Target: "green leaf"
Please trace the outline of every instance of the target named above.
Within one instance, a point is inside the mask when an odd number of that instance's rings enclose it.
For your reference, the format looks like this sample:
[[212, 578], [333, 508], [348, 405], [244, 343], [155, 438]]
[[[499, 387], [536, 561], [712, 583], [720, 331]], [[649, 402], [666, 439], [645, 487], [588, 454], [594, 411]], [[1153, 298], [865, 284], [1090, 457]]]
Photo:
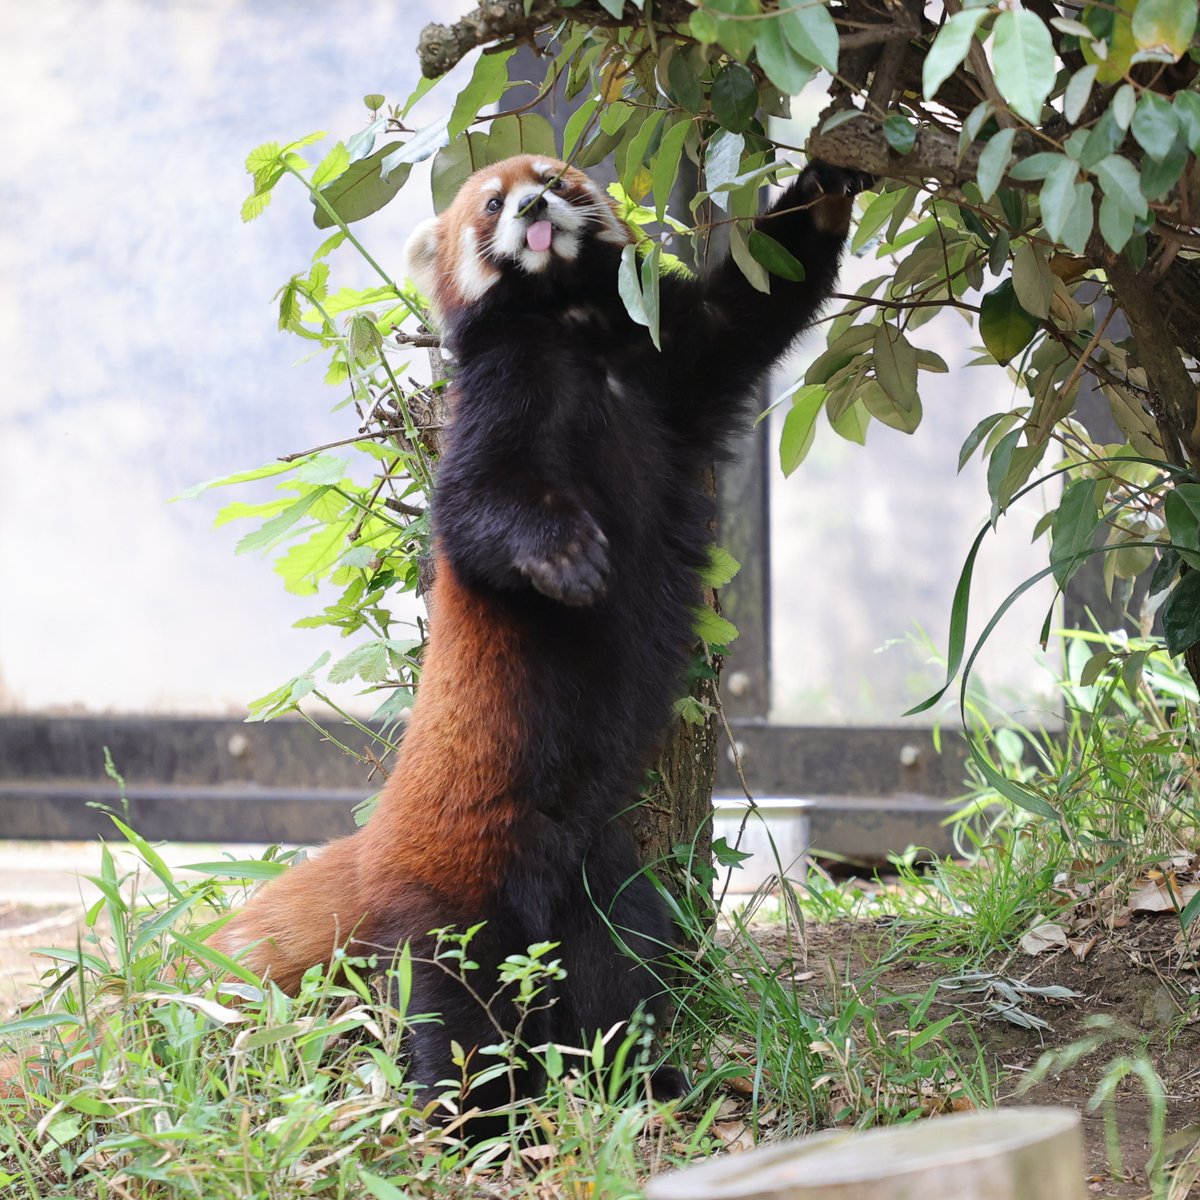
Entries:
[[[321, 191], [322, 195], [347, 225], [360, 220], [384, 207], [396, 194], [405, 183], [411, 170], [411, 164], [405, 164], [392, 172], [389, 178], [385, 180], [382, 173], [382, 161], [399, 148], [399, 143], [393, 141], [367, 157], [355, 162], [333, 183]], [[335, 222], [318, 203], [314, 208], [313, 223], [319, 229], [331, 228]]]
[[627, 191], [632, 193], [635, 178], [641, 170], [651, 141], [659, 125], [666, 113], [665, 109], [658, 108], [648, 112], [635, 133], [627, 145], [621, 171], [621, 180]]
[[183, 869], [198, 872], [220, 878], [243, 879], [258, 881], [268, 881], [275, 878], [289, 868], [285, 862], [251, 859], [249, 860], [224, 860], [186, 864]]
[[1011, 280], [1006, 280], [982, 298], [978, 328], [985, 346], [998, 363], [1005, 365], [1025, 348], [1033, 338], [1039, 323], [1019, 304]]
[[775, 239], [758, 229], [753, 229], [748, 236], [748, 245], [751, 255], [772, 274], [793, 282], [799, 282], [805, 280], [805, 270], [803, 264], [793, 256], [789, 250]]
[[802, 58], [823, 68], [831, 74], [836, 74], [840, 44], [836, 26], [825, 4], [806, 4], [800, 6], [781, 10], [781, 15], [778, 19], [783, 26], [786, 38]]
[[345, 144], [339, 141], [322, 160], [314, 170], [311, 180], [312, 187], [320, 188], [336, 179], [345, 172], [350, 165], [350, 154]]
[[350, 460], [323, 453], [306, 458], [299, 463], [297, 477], [305, 482], [318, 487], [335, 485], [346, 476]]
[[1192, 153], [1200, 156], [1200, 94], [1189, 91], [1179, 91], [1174, 98], [1174, 106], [1181, 131]]
[[716, 25], [716, 39], [729, 55], [741, 62], [748, 59], [754, 47], [761, 21], [756, 19], [761, 10], [761, 0], [705, 0], [705, 8], [717, 14]]
[[374, 1200], [408, 1200], [410, 1193], [398, 1187], [385, 1178], [373, 1174], [360, 1165], [356, 1167], [358, 1179], [366, 1190]]
[[246, 224], [261, 215], [272, 199], [272, 192], [268, 190], [259, 193], [255, 193], [248, 197], [243, 203], [240, 210], [241, 220]]
[[641, 285], [643, 308], [647, 319], [646, 323], [652, 341], [656, 348], [661, 351], [660, 330], [660, 281], [662, 246], [661, 242], [655, 242], [649, 253], [644, 256], [641, 263]]
[[861, 386], [857, 398], [871, 415], [882, 423], [907, 434], [913, 433], [921, 422], [923, 411], [919, 397], [914, 394], [908, 404], [902, 404], [886, 392], [879, 382], [869, 379]]
[[722, 129], [710, 139], [706, 149], [704, 160], [704, 181], [714, 203], [723, 209], [728, 210], [728, 196], [718, 191], [725, 184], [737, 178], [740, 170], [741, 157], [745, 144], [744, 136]]
[[758, 93], [753, 74], [742, 63], [730, 62], [721, 69], [714, 80], [710, 94], [714, 116], [723, 127], [734, 132], [744, 132], [753, 120], [758, 104]]
[[1025, 9], [1002, 11], [994, 23], [992, 53], [994, 74], [997, 86], [1014, 111], [1032, 125], [1040, 124], [1042, 106], [1053, 87], [1056, 75], [1054, 46], [1048, 29], [1039, 17]]
[[662, 223], [678, 173], [685, 142], [691, 127], [691, 121], [681, 120], [669, 128], [663, 136], [651, 170], [652, 190], [654, 198], [656, 219]]
[[1156, 159], [1147, 155], [1143, 160], [1140, 173], [1140, 185], [1142, 193], [1149, 202], [1156, 203], [1164, 200], [1180, 180], [1188, 161], [1188, 152], [1186, 144], [1182, 136], [1178, 136], [1173, 143], [1170, 151], [1161, 159]]
[[983, 201], [989, 201], [995, 193], [1007, 170], [1012, 157], [1012, 146], [1017, 131], [1013, 126], [1001, 130], [990, 138], [979, 159], [977, 174], [977, 181]]
[[693, 633], [709, 646], [727, 646], [739, 636], [736, 626], [707, 606], [701, 605], [693, 608]]
[[1160, 557], [1148, 585], [1148, 595], [1152, 596], [1168, 587], [1172, 582], [1180, 568], [1181, 555], [1174, 547], [1163, 547], [1160, 552]]
[[856, 398], [842, 413], [835, 417], [827, 412], [831, 426], [840, 437], [860, 445], [865, 445], [867, 431], [870, 425], [871, 417], [864, 404]]
[[488, 164], [494, 164], [514, 155], [525, 154], [541, 155], [552, 158], [557, 156], [557, 139], [553, 128], [545, 117], [536, 113], [509, 114], [494, 120], [490, 127], [486, 143], [486, 158]]
[[1180, 654], [1200, 640], [1200, 572], [1191, 570], [1181, 578], [1168, 595], [1160, 611], [1168, 652], [1172, 656]]
[[988, 13], [984, 6], [964, 9], [951, 15], [942, 27], [925, 57], [922, 72], [923, 97], [928, 101], [934, 97], [941, 86], [965, 60], [980, 22]]
[[673, 99], [689, 113], [698, 113], [703, 105], [704, 95], [702, 85], [688, 54], [681, 49], [674, 54], [668, 63], [667, 72], [668, 89]]
[[637, 250], [635, 245], [629, 244], [623, 248], [618, 273], [618, 292], [631, 319], [637, 324], [648, 327], [649, 322], [642, 294], [642, 287], [638, 267]]
[[470, 82], [459, 92], [446, 128], [446, 138], [451, 140], [463, 133], [475, 119], [481, 109], [496, 102], [502, 95], [508, 83], [508, 60], [514, 51], [510, 49], [499, 52], [482, 54], [476, 62]]
[[1132, 237], [1136, 215], [1131, 208], [1126, 207], [1122, 198], [1113, 193], [1106, 193], [1102, 198], [1099, 210], [1099, 227], [1106, 244], [1115, 252], [1120, 252]]
[[759, 64], [770, 80], [787, 96], [797, 96], [813, 78], [817, 70], [815, 65], [801, 56], [787, 39], [782, 19], [768, 19], [763, 22], [757, 37], [755, 51]]
[[709, 561], [700, 573], [702, 582], [708, 587], [718, 588], [728, 585], [741, 569], [741, 564], [724, 548], [714, 543], [709, 548]]
[[1096, 485], [1094, 480], [1084, 479], [1072, 482], [1065, 490], [1052, 521], [1052, 543], [1050, 555], [1053, 577], [1060, 588], [1065, 588], [1067, 583], [1083, 563], [1086, 552], [1091, 549], [1100, 519], [1095, 500]]
[[267, 522], [259, 529], [242, 537], [236, 545], [235, 553], [240, 554], [269, 547], [298, 522], [329, 489], [326, 487], [317, 487], [303, 496], [278, 515]]
[[1182, 483], [1168, 492], [1164, 505], [1164, 514], [1172, 546], [1183, 550], [1200, 551], [1200, 484]]
[[770, 293], [770, 275], [750, 252], [747, 231], [742, 221], [736, 221], [729, 228], [730, 255], [752, 287], [766, 294]]
[[1096, 163], [1093, 169], [1105, 195], [1112, 195], [1119, 200], [1124, 208], [1128, 209], [1136, 216], [1146, 216], [1150, 208], [1141, 190], [1141, 181], [1137, 170], [1129, 160], [1119, 155], [1111, 154]]
[[1075, 184], [1079, 170], [1078, 163], [1064, 155], [1054, 155], [1055, 161], [1047, 173], [1040, 194], [1040, 209], [1044, 227], [1053, 241], [1060, 241], [1067, 221], [1074, 195]]
[[898, 327], [882, 322], [877, 329], [873, 343], [873, 364], [875, 376], [882, 388], [895, 403], [905, 409], [910, 408], [917, 394], [917, 373], [918, 367], [916, 350]]
[[382, 171], [385, 178], [400, 166], [406, 163], [415, 163], [428, 158], [451, 141], [448, 133], [449, 115], [445, 115], [419, 130], [405, 143], [382, 161]]
[[[1163, 159], [1170, 151], [1178, 131], [1178, 121], [1175, 110], [1168, 100], [1147, 89], [1140, 97], [1130, 126], [1134, 138], [1151, 157], [1157, 160]], [[1193, 22], [1195, 18], [1195, 5], [1189, 1], [1189, 6], [1193, 8]]]
[[809, 385], [799, 388], [793, 397], [792, 406], [785, 418], [780, 441], [780, 461], [783, 474], [788, 477], [802, 462], [813, 444], [817, 417], [825, 401], [826, 391], [823, 385]]
[[1025, 241], [1017, 248], [1013, 257], [1011, 278], [1019, 302], [1025, 310], [1035, 317], [1044, 318], [1048, 316], [1050, 303], [1054, 293], [1054, 277], [1045, 256], [1033, 242]]
[[1061, 232], [1062, 243], [1073, 253], [1082, 256], [1086, 250], [1095, 222], [1094, 185], [1090, 182], [1075, 182], [1068, 206], [1066, 219]]
[[387, 677], [390, 666], [388, 639], [372, 639], [337, 661], [329, 668], [328, 677], [330, 683], [338, 684], [347, 682], [357, 677], [368, 683], [379, 682]]
[[1181, 58], [1189, 49], [1197, 24], [1197, 5], [1191, 0], [1138, 0], [1132, 19], [1132, 33], [1138, 48], [1148, 57], [1172, 62]]
[[433, 162], [431, 174], [431, 190], [435, 212], [441, 213], [450, 205], [461, 186], [470, 175], [487, 163], [486, 154], [487, 138], [484, 134], [471, 133], [461, 137], [438, 152]]
[[885, 119], [882, 127], [885, 139], [892, 150], [901, 155], [907, 155], [912, 149], [915, 144], [916, 136], [916, 128], [902, 113], [893, 113]]
[[287, 462], [273, 461], [262, 466], [233, 473], [229, 475], [218, 477], [193, 485], [172, 499], [183, 500], [194, 498], [210, 488], [228, 486], [255, 481], [294, 471], [299, 467], [299, 461]]
[[1071, 124], [1077, 123], [1091, 95], [1098, 69], [1097, 64], [1088, 64], [1073, 74], [1064, 94], [1064, 115]]
[[1110, 109], [1117, 124], [1123, 130], [1128, 130], [1136, 109], [1137, 96], [1133, 87], [1128, 84], [1123, 84], [1114, 95]]
[[970, 459], [976, 449], [999, 423], [1009, 418], [1011, 414], [1002, 412], [989, 415], [979, 422], [964, 441], [959, 453], [957, 469], [959, 473]]
[[614, 18], [619, 19], [622, 17], [625, 5], [625, 0], [599, 0], [600, 5]]
[[564, 128], [562, 154], [563, 159], [570, 159], [584, 131], [589, 125], [600, 102], [600, 98], [596, 96], [585, 100], [571, 115]]
[[691, 14], [689, 22], [689, 34], [702, 45], [711, 45], [717, 41], [719, 29], [717, 18], [707, 11], [702, 9], [698, 9]]

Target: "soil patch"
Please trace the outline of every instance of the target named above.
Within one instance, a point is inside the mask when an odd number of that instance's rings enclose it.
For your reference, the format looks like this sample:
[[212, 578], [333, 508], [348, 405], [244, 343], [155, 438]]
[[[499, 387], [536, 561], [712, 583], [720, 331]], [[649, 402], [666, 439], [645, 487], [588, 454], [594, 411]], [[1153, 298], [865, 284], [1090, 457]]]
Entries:
[[[981, 1043], [989, 1060], [1003, 1071], [1000, 1104], [1046, 1104], [1072, 1107], [1082, 1114], [1091, 1194], [1125, 1200], [1149, 1195], [1146, 1174], [1150, 1108], [1137, 1076], [1129, 1076], [1116, 1088], [1114, 1112], [1126, 1178], [1116, 1179], [1110, 1174], [1103, 1113], [1087, 1107], [1109, 1064], [1120, 1055], [1145, 1053], [1167, 1088], [1167, 1135], [1200, 1122], [1200, 977], [1178, 943], [1179, 923], [1170, 917], [1135, 918], [1124, 928], [1102, 934], [1082, 962], [1069, 949], [1032, 956], [1018, 952], [984, 966], [981, 972], [1034, 989], [1057, 985], [1075, 994], [1061, 998], [1019, 989], [1017, 1011], [1004, 1018], [1005, 992], [992, 989], [969, 993], [947, 986], [962, 969], [959, 961], [892, 960], [899, 929], [886, 923], [848, 922], [807, 927], [807, 972], [815, 1003], [830, 1002], [849, 979], [872, 1001], [923, 994], [934, 984], [943, 983], [927, 1017], [932, 1022], [959, 1007], [969, 1019], [951, 1027], [946, 1036], [963, 1053], [972, 1053], [971, 1032]], [[1086, 1022], [1098, 1014], [1110, 1019], [1115, 1033], [1110, 1041], [1031, 1087], [1022, 1083], [1045, 1051], [1066, 1048], [1097, 1032]], [[789, 946], [786, 931], [775, 925], [754, 926], [755, 941], [782, 962], [800, 959], [799, 947]], [[1034, 1028], [1012, 1022], [1032, 1017]]]

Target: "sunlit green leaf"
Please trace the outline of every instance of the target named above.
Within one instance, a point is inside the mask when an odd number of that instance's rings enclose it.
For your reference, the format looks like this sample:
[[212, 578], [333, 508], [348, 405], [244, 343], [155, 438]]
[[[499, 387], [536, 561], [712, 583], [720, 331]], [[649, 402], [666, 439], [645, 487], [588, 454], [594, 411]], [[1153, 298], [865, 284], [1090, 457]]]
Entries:
[[965, 60], [980, 22], [988, 13], [984, 6], [964, 9], [951, 15], [945, 22], [926, 55], [922, 70], [923, 93], [926, 100], [932, 99], [943, 84]]
[[832, 74], [836, 73], [840, 45], [838, 33], [833, 19], [824, 4], [810, 3], [788, 8], [781, 8], [780, 22], [783, 26], [786, 38], [803, 58], [823, 68]]
[[1132, 33], [1139, 50], [1168, 61], [1178, 60], [1187, 52], [1196, 30], [1197, 20], [1197, 5], [1191, 0], [1138, 0], [1132, 19]]
[[1009, 166], [1016, 129], [1009, 127], [1001, 130], [991, 137], [980, 156], [977, 171], [977, 181], [983, 200], [988, 201], [994, 195]]
[[1050, 557], [1054, 579], [1060, 588], [1065, 588], [1066, 584], [1084, 562], [1083, 555], [1091, 548], [1100, 519], [1095, 500], [1096, 485], [1094, 480], [1084, 479], [1072, 482], [1064, 492], [1051, 524], [1052, 542]]
[[826, 389], [820, 385], [808, 385], [798, 389], [792, 398], [792, 405], [785, 418], [780, 440], [779, 454], [782, 471], [785, 476], [790, 475], [803, 461], [812, 445], [815, 435], [816, 421], [826, 398]]
[[[1170, 151], [1178, 131], [1178, 121], [1175, 110], [1168, 100], [1147, 89], [1139, 99], [1129, 128], [1136, 140], [1152, 158], [1161, 159]], [[1193, 22], [1195, 18], [1195, 5], [1189, 2], [1188, 7], [1193, 8]]]
[[[412, 164], [405, 164], [393, 171], [388, 179], [383, 178], [382, 161], [400, 147], [398, 142], [390, 142], [372, 154], [352, 164], [337, 180], [322, 191], [322, 196], [347, 224], [360, 220], [384, 207], [396, 194], [408, 179]], [[316, 227], [323, 229], [333, 226], [334, 222], [325, 209], [314, 201], [313, 223]]]
[[501, 97], [508, 82], [508, 60], [514, 51], [508, 48], [495, 53], [484, 53], [477, 59], [470, 81], [458, 94], [445, 131], [447, 140], [452, 140], [467, 129], [484, 107], [494, 103]]
[[1054, 46], [1048, 29], [1039, 17], [1025, 8], [1000, 12], [994, 24], [992, 50], [993, 66], [997, 86], [1014, 111], [1031, 124], [1040, 124], [1042, 107], [1054, 84], [1056, 75]]

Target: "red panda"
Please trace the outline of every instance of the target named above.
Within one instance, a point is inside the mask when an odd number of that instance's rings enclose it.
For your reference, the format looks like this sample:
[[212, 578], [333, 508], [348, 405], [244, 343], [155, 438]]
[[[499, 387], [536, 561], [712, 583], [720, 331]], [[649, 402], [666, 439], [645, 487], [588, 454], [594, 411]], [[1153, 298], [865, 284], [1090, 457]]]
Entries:
[[[671, 940], [670, 922], [659, 896], [643, 874], [621, 815], [635, 800], [682, 683], [711, 514], [701, 472], [741, 428], [757, 381], [806, 325], [832, 290], [858, 178], [832, 167], [811, 163], [760, 223], [806, 267], [803, 282], [773, 279], [771, 295], [757, 292], [729, 262], [704, 277], [663, 276], [661, 352], [629, 317], [616, 289], [619, 256], [632, 237], [610, 201], [585, 174], [555, 159], [521, 156], [484, 168], [468, 179], [447, 211], [417, 228], [406, 247], [412, 278], [430, 299], [454, 363], [449, 426], [433, 504], [436, 571], [430, 602], [431, 634], [419, 697], [397, 762], [368, 825], [265, 886], [212, 942], [291, 992], [312, 964], [328, 962], [335, 947], [390, 953], [407, 940], [418, 957], [430, 955], [432, 929], [483, 925], [470, 947], [484, 974], [537, 941], [557, 942], [567, 975], [524, 1038], [575, 1044], [661, 1003], [659, 963]], [[489, 1016], [449, 974], [433, 966], [416, 967], [411, 1010], [441, 1013], [443, 1023], [416, 1025], [410, 1039], [410, 1075], [425, 1089], [452, 1075], [450, 1041], [469, 1050], [492, 1043], [516, 1018], [508, 1000]], [[683, 1077], [667, 1067], [656, 1076], [660, 1092], [679, 1091]]]

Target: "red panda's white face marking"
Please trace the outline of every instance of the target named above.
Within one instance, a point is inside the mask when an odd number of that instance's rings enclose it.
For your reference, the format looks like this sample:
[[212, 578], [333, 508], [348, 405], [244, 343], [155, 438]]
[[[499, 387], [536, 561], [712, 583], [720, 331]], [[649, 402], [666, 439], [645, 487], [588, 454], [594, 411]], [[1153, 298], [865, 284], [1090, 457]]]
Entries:
[[628, 243], [630, 236], [611, 201], [585, 174], [555, 159], [521, 155], [481, 169], [466, 180], [451, 206], [438, 218], [418, 226], [405, 246], [410, 275], [440, 313], [480, 300], [508, 269], [536, 275], [552, 269], [555, 261], [573, 262], [589, 236], [619, 247]]

